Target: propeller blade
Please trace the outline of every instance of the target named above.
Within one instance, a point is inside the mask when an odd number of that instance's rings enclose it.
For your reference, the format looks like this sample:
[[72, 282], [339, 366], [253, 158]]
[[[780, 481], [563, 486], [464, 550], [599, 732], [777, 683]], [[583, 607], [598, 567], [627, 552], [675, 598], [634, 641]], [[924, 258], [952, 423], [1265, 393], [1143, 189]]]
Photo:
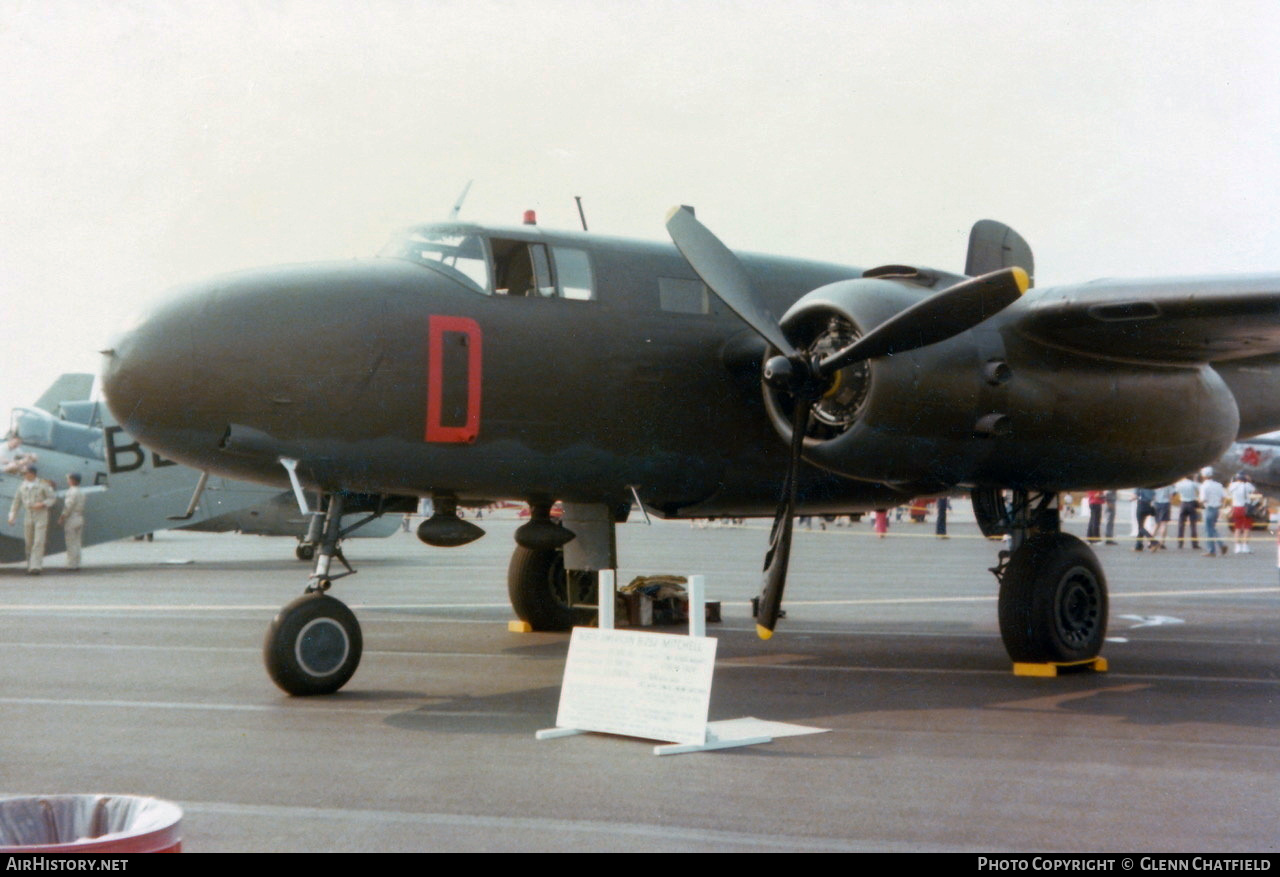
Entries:
[[818, 365], [818, 374], [827, 375], [854, 362], [909, 351], [948, 339], [977, 325], [1017, 300], [1029, 286], [1028, 274], [1020, 268], [1011, 267], [967, 280], [941, 291], [902, 311], [843, 349], [821, 360]]
[[764, 568], [764, 581], [757, 608], [757, 635], [764, 640], [771, 638], [781, 611], [781, 604], [789, 560], [798, 472], [809, 411], [808, 401], [797, 399], [792, 420], [792, 438], [784, 487], [771, 532], [770, 546], [766, 554]]
[[736, 256], [685, 207], [677, 207], [668, 212], [665, 227], [676, 246], [707, 287], [766, 341], [789, 358], [796, 356], [796, 352], [781, 331], [778, 320], [764, 305]]

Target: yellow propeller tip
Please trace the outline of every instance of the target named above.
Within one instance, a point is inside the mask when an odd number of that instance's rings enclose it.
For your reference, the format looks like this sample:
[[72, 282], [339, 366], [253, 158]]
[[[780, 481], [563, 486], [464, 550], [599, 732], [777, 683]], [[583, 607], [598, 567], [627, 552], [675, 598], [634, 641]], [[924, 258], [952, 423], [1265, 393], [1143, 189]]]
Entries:
[[773, 635], [773, 631], [758, 624], [757, 623], [756, 630], [759, 638], [763, 640], [769, 640]]
[[1030, 287], [1030, 279], [1028, 274], [1024, 269], [1015, 266], [1012, 269], [1015, 281], [1019, 289], [1020, 293], [1025, 293]]

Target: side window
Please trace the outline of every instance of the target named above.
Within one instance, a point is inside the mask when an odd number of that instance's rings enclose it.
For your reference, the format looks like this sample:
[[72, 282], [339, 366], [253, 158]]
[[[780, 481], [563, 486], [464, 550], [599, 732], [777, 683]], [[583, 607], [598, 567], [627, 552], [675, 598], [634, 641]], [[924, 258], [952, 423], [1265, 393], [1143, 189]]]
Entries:
[[595, 299], [594, 280], [590, 259], [586, 251], [563, 247], [553, 247], [552, 251], [561, 294], [565, 299], [590, 300]]
[[689, 314], [710, 314], [710, 303], [707, 289], [701, 281], [660, 277], [658, 280], [660, 309], [664, 311]]
[[546, 245], [536, 242], [514, 241], [493, 239], [491, 243], [494, 257], [494, 284], [496, 293], [514, 296], [553, 296], [555, 291]]

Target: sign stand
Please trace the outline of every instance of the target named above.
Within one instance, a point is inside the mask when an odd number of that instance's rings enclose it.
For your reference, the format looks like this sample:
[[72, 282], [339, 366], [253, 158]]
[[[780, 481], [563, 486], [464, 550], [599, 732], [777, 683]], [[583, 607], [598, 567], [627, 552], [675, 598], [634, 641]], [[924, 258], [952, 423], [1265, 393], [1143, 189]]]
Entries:
[[653, 755], [671, 755], [772, 742], [775, 736], [818, 731], [748, 718], [707, 723], [707, 716], [717, 639], [705, 637], [705, 576], [688, 577], [690, 636], [614, 630], [615, 571], [600, 571], [599, 628], [575, 628], [566, 664], [556, 728], [537, 731], [536, 740], [547, 740], [594, 731], [670, 742], [653, 748]]
[[733, 736], [731, 726], [724, 729], [725, 737], [720, 736], [721, 731], [715, 727], [719, 725], [734, 726], [737, 720], [724, 722], [708, 723], [705, 742], [698, 744], [672, 744], [655, 746], [652, 753], [657, 756], [680, 754], [767, 743], [772, 742], [772, 737], [767, 735], [751, 736]]

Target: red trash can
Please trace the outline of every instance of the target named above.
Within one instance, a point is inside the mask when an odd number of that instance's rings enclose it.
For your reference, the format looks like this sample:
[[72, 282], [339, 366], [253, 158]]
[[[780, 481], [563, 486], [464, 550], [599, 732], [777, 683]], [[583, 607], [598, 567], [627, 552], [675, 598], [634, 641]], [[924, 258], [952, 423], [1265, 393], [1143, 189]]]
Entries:
[[51, 796], [0, 798], [0, 853], [136, 853], [181, 851], [181, 808], [171, 802], [149, 797], [118, 795], [49, 795]]

